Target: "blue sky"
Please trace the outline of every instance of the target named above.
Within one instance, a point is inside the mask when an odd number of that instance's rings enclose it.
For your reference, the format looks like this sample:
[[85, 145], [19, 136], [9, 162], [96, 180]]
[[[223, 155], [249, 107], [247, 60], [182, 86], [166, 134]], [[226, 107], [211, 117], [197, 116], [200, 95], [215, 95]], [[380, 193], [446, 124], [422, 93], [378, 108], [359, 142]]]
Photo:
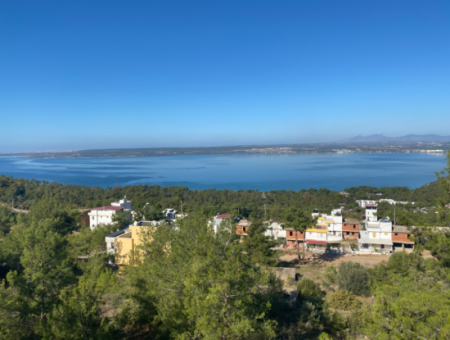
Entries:
[[23, 1], [3, 0], [0, 5], [0, 152], [38, 150], [179, 146], [203, 146], [249, 144], [321, 142], [380, 132], [390, 137], [409, 133], [450, 135], [450, 1], [346, 0], [217, 1], [171, 0], [134, 1], [94, 0]]

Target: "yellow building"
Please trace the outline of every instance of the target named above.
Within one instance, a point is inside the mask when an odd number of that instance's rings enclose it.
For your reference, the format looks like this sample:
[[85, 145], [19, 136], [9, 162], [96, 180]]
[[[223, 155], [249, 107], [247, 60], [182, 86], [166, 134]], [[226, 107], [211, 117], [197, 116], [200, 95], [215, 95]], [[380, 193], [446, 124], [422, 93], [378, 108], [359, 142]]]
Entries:
[[114, 248], [115, 252], [115, 263], [120, 266], [135, 264], [135, 259], [134, 259], [136, 248], [142, 244], [148, 235], [147, 231], [155, 230], [157, 228], [153, 226], [144, 225], [138, 226], [131, 225], [127, 231], [127, 232], [115, 238], [115, 244]]

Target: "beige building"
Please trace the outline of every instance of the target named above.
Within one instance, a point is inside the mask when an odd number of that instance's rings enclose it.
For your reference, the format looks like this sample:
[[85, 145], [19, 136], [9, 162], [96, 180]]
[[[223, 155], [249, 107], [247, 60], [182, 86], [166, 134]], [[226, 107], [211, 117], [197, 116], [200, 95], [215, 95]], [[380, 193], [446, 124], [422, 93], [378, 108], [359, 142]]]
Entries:
[[136, 247], [141, 246], [148, 236], [148, 232], [154, 231], [156, 227], [152, 225], [141, 225], [133, 225], [128, 228], [124, 233], [120, 235], [115, 238], [114, 246], [115, 262], [117, 265], [122, 266], [133, 264], [136, 264], [135, 260], [136, 252]]

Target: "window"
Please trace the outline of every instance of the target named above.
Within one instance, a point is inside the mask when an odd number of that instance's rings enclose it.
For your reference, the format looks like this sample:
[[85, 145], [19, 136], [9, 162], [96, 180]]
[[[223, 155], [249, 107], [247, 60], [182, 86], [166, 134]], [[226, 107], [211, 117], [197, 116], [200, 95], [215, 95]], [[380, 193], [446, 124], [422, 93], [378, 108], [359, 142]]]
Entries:
[[115, 245], [114, 242], [111, 242], [111, 249], [114, 249]]
[[395, 236], [398, 236], [398, 233], [395, 233]]
[[94, 217], [92, 215], [92, 220], [94, 220]]
[[353, 225], [354, 230], [356, 227], [356, 225]]
[[376, 232], [373, 232], [373, 237], [376, 238]]
[[289, 235], [292, 236], [293, 236], [293, 232], [291, 230]]

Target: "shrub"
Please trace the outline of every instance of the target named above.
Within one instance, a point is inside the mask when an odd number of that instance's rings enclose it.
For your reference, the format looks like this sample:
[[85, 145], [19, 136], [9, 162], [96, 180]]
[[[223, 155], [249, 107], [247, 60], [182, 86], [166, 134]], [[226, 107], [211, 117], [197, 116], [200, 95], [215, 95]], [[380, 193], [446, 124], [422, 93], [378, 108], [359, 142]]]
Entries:
[[333, 338], [329, 335], [326, 333], [324, 332], [320, 334], [318, 338], [318, 340], [332, 340]]
[[336, 275], [336, 282], [339, 288], [347, 291], [357, 295], [367, 295], [370, 293], [369, 286], [369, 273], [366, 267], [358, 263], [354, 262], [342, 262], [338, 267], [338, 271]]
[[309, 279], [302, 279], [297, 286], [297, 288], [299, 291], [299, 299], [302, 300], [311, 296], [321, 297], [323, 296], [323, 292], [318, 284], [317, 284], [313, 281]]
[[341, 289], [335, 292], [331, 293], [330, 296], [327, 301], [329, 306], [336, 309], [347, 310], [353, 310], [359, 308], [361, 305], [360, 301], [357, 299], [355, 295], [345, 290]]
[[328, 266], [325, 271], [324, 280], [328, 285], [334, 284], [336, 281], [337, 270], [336, 269], [333, 264], [332, 266]]
[[324, 320], [323, 305], [323, 301], [316, 298], [316, 301], [307, 301], [302, 304], [299, 311], [299, 316], [298, 320], [299, 324], [302, 324], [309, 327], [306, 328], [316, 328], [323, 324]]

